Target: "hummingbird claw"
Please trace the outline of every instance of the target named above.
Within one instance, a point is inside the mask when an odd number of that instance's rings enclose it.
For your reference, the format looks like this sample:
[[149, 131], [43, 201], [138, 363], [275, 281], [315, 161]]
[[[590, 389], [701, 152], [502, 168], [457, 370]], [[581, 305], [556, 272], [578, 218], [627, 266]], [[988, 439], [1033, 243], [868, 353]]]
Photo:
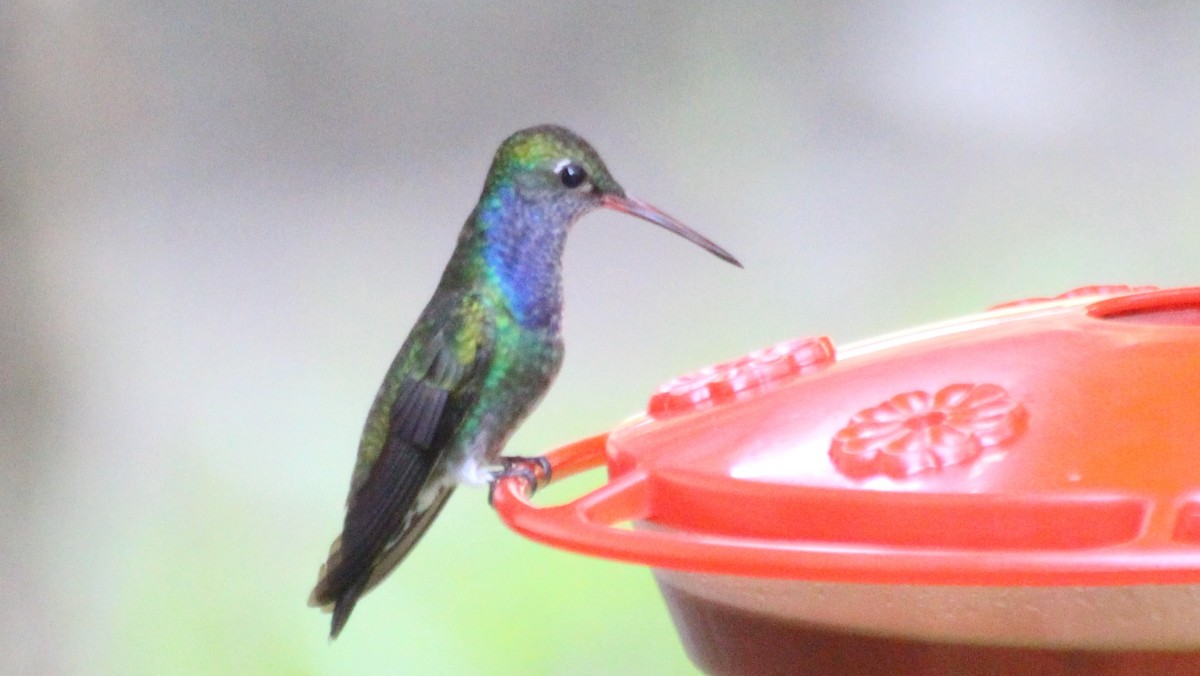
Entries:
[[530, 457], [516, 456], [502, 456], [500, 460], [500, 468], [494, 473], [489, 485], [488, 502], [492, 505], [492, 497], [500, 480], [510, 477], [519, 477], [525, 482], [530, 498], [539, 488], [549, 484], [551, 477], [551, 466], [549, 460], [543, 456]]
[[530, 464], [536, 465], [537, 469], [534, 472], [538, 479], [538, 487], [544, 487], [550, 483], [552, 471], [550, 462], [548, 458], [544, 456], [535, 456], [531, 457], [513, 457], [509, 458], [511, 464], [518, 464], [527, 466]]

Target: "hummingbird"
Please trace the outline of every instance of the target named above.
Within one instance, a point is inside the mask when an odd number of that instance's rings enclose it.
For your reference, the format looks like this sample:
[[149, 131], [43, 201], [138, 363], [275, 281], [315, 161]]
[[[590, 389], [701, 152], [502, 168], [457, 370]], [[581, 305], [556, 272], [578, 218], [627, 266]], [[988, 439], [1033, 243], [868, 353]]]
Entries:
[[462, 229], [436, 289], [386, 373], [365, 421], [350, 484], [342, 532], [332, 545], [308, 604], [332, 611], [330, 639], [338, 637], [359, 597], [381, 582], [414, 547], [459, 484], [485, 485], [511, 472], [523, 475], [536, 489], [539, 478], [549, 481], [545, 459], [500, 456], [506, 442], [547, 391], [562, 364], [562, 257], [568, 232], [580, 217], [600, 207], [623, 212], [665, 228], [738, 267], [742, 265], [729, 252], [657, 208], [626, 195], [590, 144], [565, 127], [545, 125], [520, 130], [504, 140], [495, 154], [480, 197]]

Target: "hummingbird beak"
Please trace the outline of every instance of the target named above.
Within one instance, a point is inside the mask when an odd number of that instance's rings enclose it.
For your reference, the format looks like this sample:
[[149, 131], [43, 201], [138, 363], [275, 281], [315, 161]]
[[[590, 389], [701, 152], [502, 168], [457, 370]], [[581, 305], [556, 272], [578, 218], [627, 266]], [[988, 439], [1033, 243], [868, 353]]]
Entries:
[[744, 267], [735, 257], [723, 248], [657, 208], [644, 202], [621, 195], [607, 193], [601, 196], [601, 206], [610, 209], [632, 215], [661, 227], [686, 239], [691, 242], [700, 246], [721, 259], [738, 267]]

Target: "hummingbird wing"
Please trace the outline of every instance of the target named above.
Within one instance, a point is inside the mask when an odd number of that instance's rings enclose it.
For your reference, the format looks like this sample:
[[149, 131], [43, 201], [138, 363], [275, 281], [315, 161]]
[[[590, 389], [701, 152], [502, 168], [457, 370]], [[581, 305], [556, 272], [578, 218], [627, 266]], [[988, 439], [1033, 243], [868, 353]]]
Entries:
[[453, 490], [453, 484], [428, 486], [430, 479], [441, 479], [434, 471], [478, 398], [491, 363], [495, 326], [481, 298], [470, 293], [465, 296], [436, 298], [428, 307], [393, 364], [367, 422], [352, 483], [342, 535], [334, 543], [308, 603], [315, 606], [334, 605], [331, 636], [336, 638], [360, 595], [383, 579], [419, 540]]

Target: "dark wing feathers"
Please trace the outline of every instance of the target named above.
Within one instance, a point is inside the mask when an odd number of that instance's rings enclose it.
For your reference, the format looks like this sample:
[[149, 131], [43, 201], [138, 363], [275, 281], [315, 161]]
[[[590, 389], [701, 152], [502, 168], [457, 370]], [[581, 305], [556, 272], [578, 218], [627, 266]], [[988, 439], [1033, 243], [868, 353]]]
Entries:
[[334, 546], [310, 600], [311, 605], [335, 604], [332, 635], [337, 636], [359, 596], [379, 581], [402, 560], [439, 511], [452, 489], [448, 487], [438, 492], [423, 513], [409, 513], [461, 423], [476, 400], [491, 361], [492, 325], [476, 301], [459, 304], [458, 311], [423, 344], [412, 345], [419, 351], [401, 374], [389, 415], [386, 438], [368, 472], [355, 485], [348, 500], [343, 532]]
[[433, 446], [434, 434], [450, 394], [444, 386], [427, 380], [417, 380], [407, 376], [400, 386], [396, 402], [390, 413], [388, 441], [397, 440], [405, 441], [420, 449], [429, 449]]

